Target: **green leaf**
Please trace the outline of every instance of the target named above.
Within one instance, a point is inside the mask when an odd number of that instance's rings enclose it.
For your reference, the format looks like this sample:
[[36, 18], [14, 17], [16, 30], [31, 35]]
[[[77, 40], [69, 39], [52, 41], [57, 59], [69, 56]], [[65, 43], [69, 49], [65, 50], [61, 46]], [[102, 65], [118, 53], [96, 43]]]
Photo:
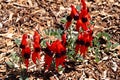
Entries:
[[6, 61], [6, 65], [7, 64], [9, 68], [14, 68], [14, 64], [12, 62], [8, 61]]
[[112, 48], [116, 48], [119, 44], [120, 45], [119, 43], [116, 43], [112, 45]]
[[94, 23], [91, 19], [90, 24], [92, 24], [93, 26]]
[[77, 54], [76, 57], [76, 61], [83, 61], [83, 57], [79, 54]]
[[102, 35], [102, 33], [98, 33], [96, 37], [98, 40]]
[[81, 9], [80, 5], [77, 5], [76, 8], [79, 12]]
[[67, 21], [65, 17], [63, 18], [62, 18], [60, 22], [64, 24], [64, 23], [68, 22]]
[[101, 34], [107, 38], [107, 40], [110, 40], [110, 35], [108, 33], [104, 32]]
[[41, 46], [44, 47], [46, 46], [46, 40], [42, 40], [41, 42]]
[[100, 47], [100, 43], [98, 42], [98, 38], [95, 37], [93, 41], [93, 45], [99, 48]]
[[20, 39], [16, 38], [14, 39], [15, 45], [16, 43], [18, 47], [20, 44]]
[[95, 60], [97, 62], [101, 61], [100, 60], [96, 55]]
[[11, 55], [12, 61], [15, 62], [19, 62], [20, 58], [16, 52], [12, 52]]
[[112, 45], [112, 43], [110, 42], [107, 43], [107, 48], [110, 49]]

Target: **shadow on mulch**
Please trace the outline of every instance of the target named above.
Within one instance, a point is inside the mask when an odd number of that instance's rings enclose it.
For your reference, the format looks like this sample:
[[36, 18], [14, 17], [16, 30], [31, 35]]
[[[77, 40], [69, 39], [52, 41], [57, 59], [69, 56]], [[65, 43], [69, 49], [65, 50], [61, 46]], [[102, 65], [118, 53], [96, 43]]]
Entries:
[[67, 73], [71, 72], [72, 71], [77, 71], [75, 67], [75, 66], [80, 65], [81, 65], [81, 62], [70, 61], [65, 63], [65, 68], [64, 72]]
[[[50, 76], [51, 77], [55, 75], [58, 77], [61, 75], [53, 68], [51, 68], [50, 71], [45, 72], [45, 70], [39, 70], [32, 72], [28, 72], [26, 71], [28, 70], [24, 69], [21, 71], [12, 71], [7, 74], [3, 75], [5, 76], [4, 79], [5, 80], [24, 80], [31, 77], [31, 76], [36, 80], [38, 78], [42, 78], [44, 80], [50, 80]], [[64, 73], [68, 73], [72, 71], [76, 71], [75, 65], [76, 66], [77, 65], [81, 65], [81, 62], [69, 61], [70, 62], [65, 62], [65, 68]], [[4, 80], [2, 79], [0, 79], [0, 80]]]

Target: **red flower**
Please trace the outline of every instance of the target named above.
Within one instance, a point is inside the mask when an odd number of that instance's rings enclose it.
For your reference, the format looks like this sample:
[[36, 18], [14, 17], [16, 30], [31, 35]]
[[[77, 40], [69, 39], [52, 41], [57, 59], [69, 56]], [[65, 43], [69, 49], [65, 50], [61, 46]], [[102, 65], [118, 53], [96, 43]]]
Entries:
[[87, 27], [90, 23], [90, 16], [88, 12], [87, 7], [86, 9], [82, 9], [79, 15], [79, 20], [77, 20], [76, 26], [76, 30], [79, 31], [79, 29], [81, 26], [84, 31], [88, 29], [88, 27]]
[[79, 31], [79, 29], [81, 26], [84, 31], [88, 30], [88, 26], [90, 23], [90, 14], [88, 12], [88, 8], [86, 6], [85, 0], [81, 0], [82, 6], [81, 12], [80, 12], [79, 16], [79, 20], [77, 20], [76, 26], [76, 30]]
[[87, 25], [83, 23], [81, 19], [80, 19], [78, 21], [77, 19], [76, 27], [76, 31], [77, 29], [78, 33], [81, 26], [84, 31], [88, 29]]
[[62, 65], [63, 68], [64, 66], [64, 64], [66, 57], [65, 53], [66, 55], [66, 50], [65, 47], [63, 51], [60, 52], [62, 53], [56, 53], [55, 59], [56, 57], [55, 61], [56, 65], [56, 70], [58, 70], [58, 66], [61, 65]]
[[65, 32], [62, 36], [62, 44], [66, 46], [67, 42], [66, 43], [67, 37], [66, 39], [67, 34]]
[[[45, 57], [45, 64], [49, 65], [46, 67], [49, 68], [52, 61], [53, 55], [54, 53], [55, 55], [55, 60], [56, 66], [56, 70], [58, 70], [58, 66], [61, 65], [64, 67], [64, 64], [66, 57], [65, 53], [66, 55], [66, 48], [64, 43], [66, 43], [66, 42], [65, 38], [66, 39], [65, 35], [66, 35], [65, 33], [62, 37], [62, 41], [58, 40], [54, 41], [51, 45], [49, 43], [45, 43], [47, 44], [47, 51]], [[48, 59], [48, 58], [49, 58], [50, 59]], [[49, 63], [48, 61], [49, 60]]]
[[22, 57], [24, 58], [24, 62], [27, 68], [28, 68], [29, 62], [29, 60], [31, 53], [30, 47], [24, 47], [26, 48], [22, 49]]
[[78, 36], [78, 39], [76, 41], [76, 45], [75, 50], [77, 54], [79, 50], [81, 52], [79, 53], [85, 57], [87, 51], [89, 46], [91, 46], [92, 42], [92, 38], [93, 40], [91, 31], [87, 30], [89, 31], [84, 31], [84, 33], [80, 33]]
[[81, 0], [83, 10], [84, 9], [86, 9], [86, 5], [85, 0]]
[[36, 31], [35, 30], [33, 38], [35, 43], [40, 43], [40, 34]]
[[21, 40], [20, 48], [22, 48], [22, 49], [26, 47], [28, 45], [27, 38], [27, 34], [24, 34], [22, 37], [22, 42]]
[[24, 64], [25, 62], [26, 67], [28, 67], [30, 55], [31, 53], [30, 47], [28, 45], [27, 38], [27, 34], [24, 34], [22, 38], [22, 39], [21, 43], [20, 48], [22, 48], [22, 50], [21, 54], [24, 59]]
[[73, 20], [78, 20], [79, 18], [79, 13], [73, 5], [71, 5], [71, 12], [70, 16], [73, 18], [75, 19]]
[[53, 54], [48, 47], [44, 50], [46, 54], [45, 55], [45, 60], [44, 58], [45, 62], [46, 69], [49, 69], [53, 59]]
[[71, 21], [67, 21], [65, 25], [65, 26], [66, 31], [70, 26], [72, 22]]
[[33, 42], [34, 52], [32, 54], [32, 59], [35, 64], [36, 64], [36, 60], [39, 59], [40, 59], [40, 36], [38, 32], [36, 30], [34, 33], [33, 39], [34, 37], [34, 44]]
[[79, 18], [79, 13], [73, 5], [71, 5], [71, 12], [69, 16], [67, 16], [67, 21], [65, 25], [65, 29], [68, 29], [70, 26], [73, 18], [75, 19], [73, 20], [78, 20]]

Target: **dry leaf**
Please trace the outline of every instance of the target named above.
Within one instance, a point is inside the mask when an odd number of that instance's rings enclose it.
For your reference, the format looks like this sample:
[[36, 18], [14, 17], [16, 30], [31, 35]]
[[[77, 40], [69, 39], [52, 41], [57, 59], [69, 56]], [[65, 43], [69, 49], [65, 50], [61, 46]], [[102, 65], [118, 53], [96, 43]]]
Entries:
[[12, 21], [12, 18], [14, 13], [10, 11], [9, 12], [9, 17], [8, 21]]
[[33, 4], [31, 0], [27, 0], [27, 3], [28, 1], [30, 8], [31, 6], [32, 8]]
[[119, 66], [115, 63], [117, 62], [111, 62], [114, 64], [111, 66], [114, 71], [116, 72], [118, 67]]

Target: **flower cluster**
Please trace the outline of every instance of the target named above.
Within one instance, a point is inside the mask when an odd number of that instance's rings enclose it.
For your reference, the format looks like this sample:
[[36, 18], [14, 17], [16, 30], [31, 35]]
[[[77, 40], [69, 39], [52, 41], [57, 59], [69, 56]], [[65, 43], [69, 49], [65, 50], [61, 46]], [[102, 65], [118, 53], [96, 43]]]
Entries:
[[40, 54], [39, 56], [40, 50], [40, 36], [36, 30], [34, 33], [33, 39], [34, 39], [33, 43], [34, 42], [33, 44], [34, 50], [32, 54], [32, 59], [35, 64], [36, 64], [36, 60], [39, 59], [40, 59]]
[[88, 8], [86, 7], [85, 0], [81, 0], [82, 6], [82, 8], [80, 12], [78, 12], [76, 8], [72, 5], [71, 6], [71, 12], [69, 16], [67, 16], [67, 21], [65, 25], [65, 29], [68, 29], [70, 26], [72, 22], [72, 20], [73, 18], [76, 22], [76, 29], [78, 32], [81, 26], [83, 30], [87, 30], [89, 28], [87, 27], [90, 23], [90, 14], [88, 12]]
[[81, 33], [79, 33], [78, 38], [76, 41], [76, 45], [75, 50], [77, 54], [80, 49], [80, 54], [83, 55], [84, 58], [85, 56], [89, 46], [91, 46], [93, 38], [92, 35], [92, 31], [90, 30], [86, 31], [85, 31]]
[[[64, 63], [66, 58], [66, 34], [63, 34], [62, 36], [62, 40], [57, 40], [52, 43], [51, 44], [51, 45], [47, 42], [46, 41], [47, 47], [45, 50], [45, 54], [46, 52], [45, 57], [45, 61], [46, 69], [50, 69], [49, 68], [53, 59], [54, 58], [55, 58], [56, 70], [58, 70], [58, 66], [61, 65], [64, 67]], [[53, 57], [53, 55], [54, 55], [54, 56]]]
[[[67, 30], [70, 26], [72, 22], [72, 20], [73, 18], [76, 22], [76, 30], [81, 33], [79, 33], [78, 38], [76, 41], [76, 45], [75, 49], [76, 53], [78, 53], [80, 49], [80, 55], [81, 53], [84, 57], [85, 56], [85, 52], [86, 54], [88, 48], [91, 44], [92, 40], [92, 35], [93, 25], [90, 24], [90, 19], [91, 19], [90, 15], [88, 11], [88, 8], [86, 6], [85, 0], [81, 0], [82, 7], [80, 12], [78, 11], [77, 10], [72, 4], [71, 7], [71, 12], [69, 16], [67, 16], [67, 21], [65, 25], [65, 29]], [[80, 30], [80, 29], [84, 30], [80, 32]], [[89, 26], [91, 27], [88, 27]]]
[[28, 37], [28, 35], [26, 34], [23, 35], [20, 47], [22, 49], [21, 54], [22, 52], [21, 56], [23, 57], [24, 62], [27, 68], [29, 64], [29, 61], [31, 54], [32, 53], [32, 59], [35, 64], [36, 64], [36, 60], [39, 59], [40, 59], [40, 53], [39, 55], [40, 51], [40, 44], [39, 46], [40, 40], [40, 36], [36, 30], [34, 33], [34, 38], [33, 36], [34, 42], [33, 40], [34, 44], [33, 42], [34, 51], [32, 52], [31, 51], [31, 49], [28, 43], [28, 39], [27, 41]]
[[28, 67], [30, 55], [31, 55], [31, 50], [29, 46], [28, 45], [27, 36], [28, 38], [27, 34], [24, 34], [22, 38], [22, 39], [21, 43], [20, 48], [22, 48], [21, 54], [22, 52], [21, 56], [24, 58], [24, 62], [26, 66], [27, 67]]
[[[40, 59], [40, 51], [44, 51], [45, 55], [45, 59], [44, 57], [45, 62], [44, 67], [45, 65], [45, 69], [49, 69], [51, 65], [52, 61], [54, 61], [55, 62], [56, 70], [58, 70], [58, 66], [61, 65], [63, 66], [61, 67], [64, 67], [64, 63], [66, 58], [66, 51], [67, 45], [66, 47], [67, 40], [66, 36], [67, 36], [67, 31], [66, 32], [66, 33], [62, 34], [61, 40], [57, 39], [58, 40], [51, 42], [53, 43], [46, 42], [46, 48], [41, 48], [40, 43], [41, 39], [40, 41], [40, 34], [36, 31], [34, 32], [33, 41], [33, 49], [32, 53], [31, 50], [28, 44], [27, 37], [28, 39], [27, 34], [24, 34], [22, 38], [21, 44], [20, 46], [22, 50], [22, 57], [24, 58], [24, 62], [27, 68], [28, 66], [30, 57], [32, 54], [32, 61], [36, 64], [37, 59]], [[91, 19], [89, 14], [88, 9], [86, 6], [85, 0], [81, 0], [82, 7], [80, 12], [78, 11], [77, 10], [72, 4], [71, 7], [71, 12], [69, 16], [67, 16], [67, 22], [65, 24], [65, 30], [67, 30], [68, 30], [68, 29], [72, 23], [73, 18], [76, 22], [76, 29], [78, 32], [79, 33], [76, 42], [75, 52], [77, 53], [81, 52], [80, 53], [84, 58], [85, 56], [89, 46], [93, 45], [92, 44], [93, 37], [92, 36], [93, 31], [92, 31], [94, 26], [90, 24], [90, 19]]]
[[[45, 63], [46, 69], [50, 69], [49, 68], [51, 64], [55, 57], [56, 70], [58, 70], [58, 66], [61, 65], [64, 67], [64, 63], [66, 58], [66, 34], [63, 34], [62, 36], [62, 40], [57, 40], [52, 43], [51, 42], [51, 46], [47, 41], [46, 43], [47, 47], [43, 50], [45, 53]], [[32, 53], [31, 50], [28, 44], [28, 40], [26, 39], [28, 39], [28, 35], [26, 34], [23, 35], [20, 47], [22, 49], [21, 54], [22, 52], [21, 56], [23, 57], [25, 65], [26, 65], [27, 68], [29, 64], [30, 55], [31, 56], [32, 54], [32, 61], [36, 64], [37, 59], [40, 59], [40, 53], [41, 49], [40, 44], [40, 34], [36, 31], [34, 32], [33, 41], [33, 49]]]

